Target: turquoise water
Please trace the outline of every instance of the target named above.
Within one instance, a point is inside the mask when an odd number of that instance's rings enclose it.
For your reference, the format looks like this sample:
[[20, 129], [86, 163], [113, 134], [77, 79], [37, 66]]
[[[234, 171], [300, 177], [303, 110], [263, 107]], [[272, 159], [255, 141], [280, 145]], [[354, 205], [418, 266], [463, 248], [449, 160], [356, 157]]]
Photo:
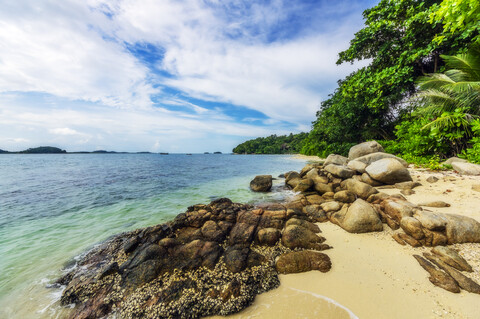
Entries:
[[[189, 206], [198, 203], [206, 203], [218, 197], [228, 197], [237, 202], [252, 202], [282, 200], [289, 192], [254, 193], [249, 190], [249, 181], [257, 174], [271, 174], [275, 176], [290, 170], [300, 170], [306, 161], [287, 156], [184, 155], [130, 154], [53, 154], [49, 155], [0, 155], [0, 318], [61, 318], [65, 312], [57, 303], [62, 290], [46, 288], [51, 281], [59, 276], [62, 268], [74, 263], [74, 257], [114, 234], [170, 220]], [[280, 190], [281, 179], [274, 182]]]

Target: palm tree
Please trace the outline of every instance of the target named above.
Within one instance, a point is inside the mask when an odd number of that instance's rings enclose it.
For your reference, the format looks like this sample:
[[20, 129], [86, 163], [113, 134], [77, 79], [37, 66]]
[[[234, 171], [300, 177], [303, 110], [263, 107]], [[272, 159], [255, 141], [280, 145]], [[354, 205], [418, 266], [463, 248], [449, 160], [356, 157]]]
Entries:
[[442, 59], [445, 61], [447, 70], [443, 73], [438, 73], [432, 74], [419, 78], [418, 85], [419, 83], [420, 92], [416, 94], [414, 98], [418, 103], [417, 113], [433, 120], [423, 127], [436, 131], [448, 132], [455, 129], [456, 134], [450, 132], [448, 137], [451, 141], [456, 154], [466, 147], [467, 138], [471, 136], [471, 121], [480, 116], [480, 43], [476, 43], [465, 53], [452, 56], [442, 55]]

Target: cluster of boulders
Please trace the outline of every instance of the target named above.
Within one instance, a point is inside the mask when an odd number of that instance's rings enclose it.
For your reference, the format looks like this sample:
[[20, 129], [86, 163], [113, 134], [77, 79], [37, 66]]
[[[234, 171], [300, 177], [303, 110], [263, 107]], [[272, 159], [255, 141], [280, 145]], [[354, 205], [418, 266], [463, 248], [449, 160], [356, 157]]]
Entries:
[[[414, 247], [427, 246], [437, 247], [432, 251], [438, 254], [425, 254], [426, 259], [420, 256], [415, 256], [421, 265], [432, 274], [431, 281], [440, 286], [450, 287], [449, 291], [457, 291], [461, 288], [475, 293], [479, 291], [475, 283], [451, 267], [452, 263], [444, 262], [440, 253], [446, 251], [442, 246], [460, 243], [480, 243], [480, 223], [471, 218], [458, 215], [433, 212], [422, 207], [449, 207], [448, 203], [437, 201], [416, 205], [408, 201], [401, 195], [389, 195], [378, 190], [393, 187], [398, 188], [404, 196], [414, 193], [413, 189], [421, 184], [413, 180], [407, 168], [408, 164], [403, 159], [384, 152], [380, 144], [373, 141], [354, 146], [350, 149], [348, 157], [332, 154], [322, 163], [307, 164], [300, 172], [289, 172], [285, 174], [285, 183], [296, 192], [300, 192], [288, 204], [301, 210], [313, 220], [320, 222], [331, 221], [351, 233], [382, 231], [385, 223], [395, 232], [392, 237], [402, 246], [408, 244]], [[448, 279], [449, 284], [445, 284], [445, 280], [438, 280], [439, 276]], [[432, 177], [427, 181], [435, 183], [436, 178]], [[453, 164], [458, 163], [465, 164], [460, 161], [454, 161]], [[455, 254], [449, 249], [449, 256]]]
[[207, 205], [194, 205], [171, 222], [118, 235], [93, 250], [80, 260], [78, 266], [60, 279], [58, 283], [66, 286], [61, 299], [62, 305], [76, 304], [70, 318], [99, 318], [113, 314], [121, 318], [194, 318], [216, 314], [224, 315], [238, 311], [249, 305], [258, 294], [279, 286], [278, 273], [294, 273], [315, 270], [325, 272], [331, 269], [330, 257], [318, 251], [330, 248], [324, 241], [319, 228], [296, 204], [265, 204], [257, 207], [234, 203], [225, 198], [214, 201]]

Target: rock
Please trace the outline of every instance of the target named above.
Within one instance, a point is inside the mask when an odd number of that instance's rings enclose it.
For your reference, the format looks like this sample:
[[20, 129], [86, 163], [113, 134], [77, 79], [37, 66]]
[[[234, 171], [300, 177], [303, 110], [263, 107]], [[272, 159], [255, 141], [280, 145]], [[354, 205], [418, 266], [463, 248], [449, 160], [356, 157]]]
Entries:
[[347, 231], [351, 233], [362, 233], [376, 231], [383, 231], [383, 225], [376, 211], [370, 204], [365, 201], [361, 199], [357, 199], [348, 209], [345, 215], [341, 221], [340, 226]]
[[305, 178], [311, 179], [313, 180], [315, 178], [319, 177], [317, 168], [313, 168], [311, 169], [305, 174]]
[[480, 184], [476, 184], [472, 185], [472, 190], [479, 192], [480, 192]]
[[320, 233], [320, 228], [316, 225], [306, 220], [295, 218], [292, 217], [292, 218], [287, 221], [285, 225], [285, 227], [287, 227], [291, 225], [295, 225], [300, 226], [306, 228], [315, 233]]
[[334, 200], [339, 202], [346, 203], [351, 203], [355, 201], [356, 199], [356, 195], [352, 192], [347, 190], [343, 190], [336, 193], [335, 192], [334, 199]]
[[397, 233], [399, 238], [405, 242], [406, 243], [413, 247], [420, 247], [422, 246], [421, 242], [420, 242], [411, 236], [403, 233]]
[[355, 159], [357, 161], [359, 161], [366, 164], [367, 166], [379, 160], [387, 158], [390, 158], [398, 160], [404, 167], [408, 167], [408, 163], [404, 160], [403, 159], [391, 154], [387, 153], [377, 152], [379, 153], [374, 153], [363, 156]]
[[252, 241], [255, 232], [256, 226], [257, 225], [253, 225], [245, 223], [239, 223], [237, 222], [233, 227], [230, 233], [229, 239], [228, 240], [230, 245], [233, 245], [241, 243], [247, 243]]
[[317, 168], [318, 164], [307, 164], [307, 165], [303, 167], [299, 174], [301, 178], [304, 178], [306, 174], [312, 170], [316, 171], [316, 166]]
[[367, 199], [370, 196], [379, 192], [376, 189], [369, 185], [365, 183], [357, 181], [353, 179], [348, 179], [342, 182], [342, 187], [351, 192], [357, 196], [363, 199]]
[[429, 230], [436, 231], [441, 231], [445, 230], [447, 222], [447, 219], [442, 214], [424, 211], [416, 210], [413, 216], [422, 224], [422, 226]]
[[319, 205], [325, 202], [325, 201], [320, 195], [314, 194], [316, 195], [310, 195], [306, 197], [307, 200], [310, 205]]
[[137, 236], [135, 236], [127, 241], [124, 245], [123, 248], [125, 253], [127, 254], [135, 250], [140, 242], [140, 238]]
[[290, 171], [284, 174], [285, 176], [285, 180], [287, 184], [289, 182], [287, 181], [297, 178], [301, 178], [300, 174], [298, 172], [292, 171]]
[[419, 240], [425, 237], [425, 235], [422, 229], [422, 224], [416, 219], [412, 217], [404, 217], [400, 222], [400, 226], [405, 232], [406, 233], [416, 239]]
[[375, 162], [366, 167], [366, 171], [370, 177], [376, 180], [386, 184], [393, 184], [412, 180], [409, 172], [398, 160], [390, 158], [386, 158]]
[[331, 184], [327, 184], [323, 182], [323, 179], [314, 179], [314, 188], [319, 194], [323, 194], [328, 193], [333, 191], [333, 188]]
[[425, 180], [430, 183], [434, 183], [438, 181], [439, 179], [436, 177], [434, 176], [430, 176]]
[[385, 193], [381, 192], [378, 193], [374, 194], [373, 194], [368, 197], [367, 200], [369, 203], [373, 203], [380, 202], [389, 197], [389, 195]]
[[416, 209], [417, 206], [407, 201], [395, 198], [391, 196], [384, 200], [381, 204], [383, 211], [399, 224], [403, 217], [411, 217]]
[[468, 217], [458, 215], [450, 214], [446, 214], [444, 215], [447, 220], [446, 231], [446, 235], [448, 239], [448, 244], [463, 243], [480, 243], [480, 223], [473, 219]]
[[406, 244], [404, 240], [400, 237], [400, 233], [394, 233], [392, 236], [392, 237], [395, 241], [401, 245], [405, 246]]
[[403, 189], [399, 192], [402, 194], [406, 196], [416, 194], [414, 193], [416, 192], [411, 189]]
[[273, 246], [280, 239], [281, 235], [281, 233], [279, 229], [273, 228], [264, 228], [259, 230], [257, 235], [258, 241], [261, 245]]
[[359, 144], [358, 144], [350, 148], [348, 156], [348, 159], [351, 160], [373, 153], [381, 152], [385, 152], [383, 148], [380, 144], [375, 141], [368, 141], [370, 142], [366, 142]]
[[331, 263], [330, 258], [326, 254], [318, 252], [310, 251], [297, 251], [283, 254], [278, 259], [276, 263], [276, 268], [278, 272], [282, 274], [299, 273], [308, 271], [317, 270], [323, 272], [328, 272], [331, 268]]
[[418, 204], [418, 206], [434, 207], [437, 208], [450, 207], [451, 205], [445, 202], [441, 201], [433, 201], [429, 202], [426, 202]]
[[380, 182], [372, 179], [367, 173], [363, 173], [360, 177], [360, 181], [374, 187], [383, 185], [384, 184]]
[[367, 164], [364, 163], [360, 161], [354, 160], [352, 160], [348, 162], [347, 166], [348, 168], [357, 172], [361, 174], [365, 173], [365, 171]]
[[331, 201], [321, 204], [320, 206], [326, 213], [334, 211], [336, 211], [340, 210], [342, 206], [339, 202], [335, 201]]
[[337, 177], [344, 179], [351, 178], [354, 174], [355, 176], [355, 171], [352, 170], [342, 165], [330, 164], [324, 167], [325, 172], [326, 171]]
[[461, 288], [469, 292], [474, 293], [480, 294], [480, 285], [479, 285], [471, 279], [467, 277], [461, 273], [457, 270], [447, 264], [437, 256], [427, 253], [422, 253], [427, 259], [435, 264], [444, 271], [452, 277]]
[[324, 166], [331, 165], [329, 164], [342, 165], [346, 165], [348, 161], [349, 160], [345, 157], [340, 155], [333, 154], [330, 154], [326, 159], [324, 163]]
[[425, 246], [432, 246], [447, 245], [448, 241], [446, 236], [444, 232], [434, 231], [432, 231], [427, 229], [423, 229], [424, 235], [425, 233], [425, 238], [423, 239]]
[[442, 261], [451, 266], [461, 271], [473, 272], [472, 268], [465, 259], [458, 254], [458, 252], [451, 248], [442, 246], [437, 246], [432, 249], [432, 252], [439, 257]]
[[433, 284], [446, 290], [455, 293], [460, 293], [460, 288], [452, 277], [444, 272], [438, 269], [428, 261], [424, 258], [418, 255], [413, 255], [414, 257], [419, 263], [430, 275], [429, 279]]
[[422, 184], [418, 182], [408, 181], [406, 182], [396, 183], [394, 186], [399, 189], [412, 189], [419, 186], [422, 186]]
[[323, 198], [327, 200], [333, 200], [334, 194], [336, 193], [332, 192], [327, 192], [323, 194], [322, 197]]
[[269, 192], [272, 186], [272, 176], [270, 175], [257, 175], [250, 183], [250, 187], [253, 191], [258, 192]]
[[286, 247], [291, 249], [298, 248], [313, 249], [317, 246], [315, 244], [323, 242], [325, 239], [322, 237], [318, 236], [313, 232], [307, 228], [296, 225], [290, 225], [283, 230], [282, 237], [282, 244]]
[[248, 248], [243, 248], [232, 246], [227, 248], [225, 252], [224, 259], [226, 267], [233, 273], [237, 273], [245, 269], [247, 264], [247, 260], [250, 249]]
[[326, 217], [325, 211], [323, 211], [320, 205], [309, 205], [305, 207], [304, 206], [303, 212], [308, 216], [315, 222], [324, 222], [328, 220], [327, 215]]
[[210, 220], [205, 222], [205, 223], [201, 229], [202, 234], [207, 240], [212, 241], [219, 242], [224, 240], [225, 239], [225, 235], [221, 228], [219, 227], [215, 221]]
[[304, 192], [310, 189], [313, 185], [313, 181], [310, 179], [301, 179], [297, 185], [295, 186], [293, 190], [296, 192]]
[[454, 162], [451, 164], [454, 170], [463, 175], [480, 175], [480, 165], [470, 163], [458, 162]]
[[452, 165], [452, 163], [457, 162], [464, 163], [468, 163], [468, 161], [467, 160], [456, 157], [452, 157], [446, 160], [441, 164], [446, 165]]

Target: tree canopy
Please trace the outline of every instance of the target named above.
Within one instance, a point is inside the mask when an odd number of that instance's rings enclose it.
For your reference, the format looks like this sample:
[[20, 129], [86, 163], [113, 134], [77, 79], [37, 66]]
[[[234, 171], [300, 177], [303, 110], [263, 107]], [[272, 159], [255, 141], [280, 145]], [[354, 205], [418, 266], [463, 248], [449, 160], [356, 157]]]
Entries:
[[441, 7], [441, 1], [391, 0], [382, 0], [378, 5], [364, 11], [365, 27], [356, 33], [347, 50], [339, 53], [338, 64], [368, 59], [371, 61], [369, 65], [358, 70], [338, 82], [338, 87], [328, 99], [324, 101], [302, 150], [306, 154], [325, 155], [330, 152], [345, 153], [349, 145], [371, 139], [389, 139], [394, 137], [394, 126], [402, 115], [409, 112], [412, 106], [408, 99], [417, 91], [415, 80], [418, 76], [442, 70], [444, 65], [440, 58], [440, 54], [453, 54], [471, 42], [474, 33], [465, 36], [460, 29], [446, 31], [440, 20], [431, 18]]

